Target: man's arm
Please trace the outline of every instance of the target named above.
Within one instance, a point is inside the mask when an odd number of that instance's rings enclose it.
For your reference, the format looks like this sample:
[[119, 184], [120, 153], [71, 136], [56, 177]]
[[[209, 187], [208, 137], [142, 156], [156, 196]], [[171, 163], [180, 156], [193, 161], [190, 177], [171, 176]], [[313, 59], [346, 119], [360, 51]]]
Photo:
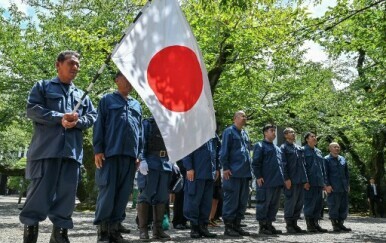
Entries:
[[82, 114], [83, 112], [85, 113], [81, 115], [78, 120], [75, 127], [79, 129], [84, 130], [91, 127], [95, 122], [97, 117], [97, 112], [94, 107], [89, 97], [87, 95], [86, 98], [84, 101], [84, 105], [82, 108]]

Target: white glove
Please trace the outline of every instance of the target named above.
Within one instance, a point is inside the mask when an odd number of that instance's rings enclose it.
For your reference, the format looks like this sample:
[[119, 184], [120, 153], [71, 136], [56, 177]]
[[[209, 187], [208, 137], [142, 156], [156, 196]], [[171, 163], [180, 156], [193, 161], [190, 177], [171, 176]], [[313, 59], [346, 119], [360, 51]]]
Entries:
[[148, 165], [146, 161], [147, 160], [143, 160], [140, 162], [139, 169], [140, 173], [144, 175], [147, 175], [148, 173]]

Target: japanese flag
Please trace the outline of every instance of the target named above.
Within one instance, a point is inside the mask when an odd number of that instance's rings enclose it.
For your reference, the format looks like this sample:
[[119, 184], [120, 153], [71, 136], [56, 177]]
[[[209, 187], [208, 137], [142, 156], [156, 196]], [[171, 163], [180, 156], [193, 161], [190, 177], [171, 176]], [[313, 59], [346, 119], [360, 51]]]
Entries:
[[142, 14], [127, 32], [124, 38], [113, 52], [112, 57], [113, 61], [134, 87], [151, 111], [158, 125], [164, 140], [170, 160], [174, 162], [184, 157], [199, 147], [215, 135], [215, 120], [212, 97], [206, 70], [200, 51], [194, 36], [176, 0], [154, 0], [143, 10]]

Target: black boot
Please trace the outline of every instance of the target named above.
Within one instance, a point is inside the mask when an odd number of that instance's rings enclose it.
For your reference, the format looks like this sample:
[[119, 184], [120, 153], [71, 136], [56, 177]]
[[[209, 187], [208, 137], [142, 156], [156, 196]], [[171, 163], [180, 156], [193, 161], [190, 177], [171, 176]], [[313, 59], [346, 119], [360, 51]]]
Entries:
[[109, 239], [108, 224], [106, 222], [102, 222], [101, 224], [97, 226], [97, 243], [109, 243]]
[[48, 243], [70, 243], [69, 239], [68, 238], [68, 229], [61, 228], [59, 227], [53, 226], [53, 230], [51, 235], [50, 242]]
[[331, 222], [333, 227], [333, 231], [336, 232], [340, 232], [341, 231], [341, 227], [340, 229], [338, 221], [339, 220], [331, 219]]
[[164, 216], [165, 208], [165, 204], [158, 204], [154, 206], [153, 207], [153, 239], [167, 240], [171, 240], [171, 237], [163, 231], [162, 224]]
[[234, 227], [233, 222], [232, 220], [226, 220], [224, 219], [225, 228], [224, 235], [233, 237], [237, 237], [241, 235], [236, 231], [235, 231]]
[[272, 233], [273, 234], [282, 234], [282, 231], [281, 230], [277, 230], [272, 224], [272, 222], [267, 222], [267, 226], [268, 228]]
[[266, 221], [259, 221], [259, 234], [272, 235], [273, 233], [271, 231], [268, 227]]
[[148, 241], [149, 240], [148, 227], [148, 220], [149, 208], [149, 204], [145, 203], [138, 203], [137, 206], [138, 223], [140, 240], [144, 241]]
[[202, 236], [206, 238], [216, 238], [217, 236], [216, 234], [212, 233], [211, 234], [208, 230], [208, 225], [206, 224], [202, 224], [204, 225], [199, 225], [199, 232], [201, 235]]
[[286, 221], [286, 229], [288, 234], [293, 234], [297, 233], [297, 231], [294, 226], [293, 220], [289, 219], [284, 220]]
[[304, 230], [297, 225], [297, 220], [293, 220], [293, 226], [297, 233], [305, 233], [308, 231]]
[[30, 225], [32, 226], [24, 225], [24, 230], [23, 243], [35, 243], [37, 242], [38, 234], [39, 225], [38, 224], [34, 225]]
[[109, 238], [110, 242], [115, 243], [129, 243], [129, 241], [123, 238], [120, 232], [119, 231], [119, 222], [117, 222], [109, 225]]
[[202, 235], [201, 234], [199, 228], [199, 226], [197, 225], [192, 224], [191, 227], [190, 237], [193, 238], [201, 238]]
[[319, 220], [317, 219], [314, 220], [314, 225], [317, 231], [321, 233], [323, 233], [327, 232], [327, 229], [322, 228], [319, 224]]
[[246, 231], [241, 228], [241, 219], [235, 219], [234, 224], [234, 230], [238, 232], [241, 236], [250, 236], [250, 233]]
[[343, 225], [344, 221], [345, 220], [338, 220], [338, 224], [341, 230], [347, 232], [353, 231], [350, 229], [352, 228], [348, 228]]
[[313, 233], [315, 233], [319, 231], [315, 228], [314, 219], [312, 218], [306, 218], [307, 231]]
[[131, 230], [127, 228], [121, 223], [119, 223], [118, 226], [118, 230], [120, 233], [124, 233], [128, 234], [131, 233]]

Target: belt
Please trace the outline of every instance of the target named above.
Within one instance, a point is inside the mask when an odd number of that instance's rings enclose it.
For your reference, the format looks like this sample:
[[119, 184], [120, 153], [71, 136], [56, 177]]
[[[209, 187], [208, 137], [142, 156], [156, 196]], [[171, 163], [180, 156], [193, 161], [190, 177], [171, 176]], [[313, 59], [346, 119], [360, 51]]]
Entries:
[[161, 157], [166, 157], [167, 155], [167, 151], [165, 150], [162, 150], [158, 151], [148, 151], [149, 154]]

